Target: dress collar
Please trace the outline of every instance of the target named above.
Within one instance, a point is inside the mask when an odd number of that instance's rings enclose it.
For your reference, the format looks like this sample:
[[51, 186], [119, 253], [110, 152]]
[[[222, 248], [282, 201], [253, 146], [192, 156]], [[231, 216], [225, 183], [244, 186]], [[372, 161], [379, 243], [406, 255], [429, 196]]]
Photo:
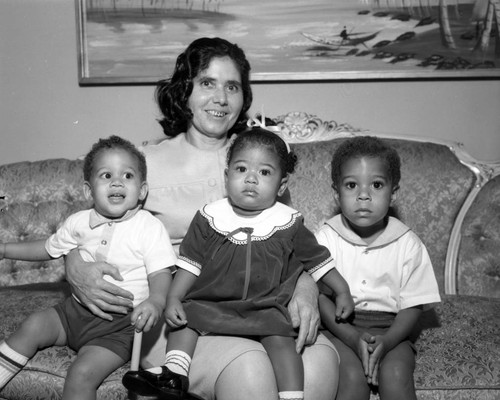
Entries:
[[[302, 216], [299, 212], [283, 204], [278, 202], [255, 217], [241, 217], [234, 212], [227, 198], [209, 204], [203, 207], [201, 211], [202, 216], [206, 218], [211, 227], [222, 235], [226, 235], [241, 227], [252, 228], [251, 241], [265, 240], [272, 236], [277, 231], [286, 229], [293, 225], [297, 219]], [[227, 238], [237, 244], [245, 244], [248, 236], [245, 232], [239, 232]]]
[[328, 225], [344, 239], [349, 242], [355, 245], [364, 246], [371, 248], [382, 247], [397, 240], [398, 239], [410, 230], [410, 228], [396, 218], [389, 216], [387, 225], [385, 229], [379, 237], [374, 242], [369, 245], [350, 228], [345, 218], [342, 214], [340, 214], [335, 216], [326, 222], [324, 222]]

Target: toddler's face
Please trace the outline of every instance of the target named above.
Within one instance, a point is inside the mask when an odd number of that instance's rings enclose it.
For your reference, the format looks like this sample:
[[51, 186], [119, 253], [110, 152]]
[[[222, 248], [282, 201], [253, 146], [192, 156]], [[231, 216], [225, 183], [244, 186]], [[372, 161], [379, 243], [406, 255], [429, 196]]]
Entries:
[[349, 159], [342, 167], [338, 188], [335, 191], [335, 196], [341, 208], [343, 214], [349, 222], [354, 231], [361, 237], [365, 237], [370, 236], [384, 229], [384, 219], [395, 196], [397, 188], [393, 188], [385, 163], [380, 158], [366, 157], [358, 157]]
[[139, 163], [137, 159], [127, 151], [123, 149], [107, 149], [99, 152], [95, 158], [90, 181], [85, 183], [84, 189], [86, 196], [92, 196], [96, 211], [109, 218], [119, 218], [125, 214], [127, 210], [135, 208], [140, 200], [144, 199], [147, 193], [147, 183], [143, 182], [139, 170]]
[[226, 171], [226, 186], [229, 199], [236, 213], [245, 216], [250, 216], [260, 214], [263, 210], [272, 206], [276, 201], [277, 196], [281, 196], [286, 189], [287, 177], [282, 178], [282, 174], [278, 155], [266, 148], [252, 147], [247, 147], [233, 154], [233, 156]]

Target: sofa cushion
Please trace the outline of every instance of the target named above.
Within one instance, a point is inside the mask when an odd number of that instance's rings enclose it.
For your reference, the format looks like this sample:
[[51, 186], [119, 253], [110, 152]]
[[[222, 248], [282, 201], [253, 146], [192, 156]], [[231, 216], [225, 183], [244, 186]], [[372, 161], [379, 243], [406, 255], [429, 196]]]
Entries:
[[[500, 300], [480, 297], [448, 295], [443, 297], [443, 302], [434, 309], [424, 313], [419, 326], [421, 332], [417, 342], [417, 367], [415, 373], [415, 382], [420, 399], [434, 398], [461, 399], [469, 398], [489, 400], [500, 394], [500, 345], [497, 318], [500, 313]], [[52, 347], [38, 352], [29, 362], [25, 369], [21, 372], [5, 387], [0, 396], [10, 400], [49, 399], [59, 399], [61, 394], [67, 369], [75, 357], [75, 353], [66, 347]], [[12, 333], [24, 318], [33, 312], [56, 304], [69, 294], [68, 285], [59, 283], [26, 285], [9, 288], [0, 288], [0, 313], [3, 317], [3, 322], [0, 326], [0, 340]], [[126, 399], [126, 392], [121, 383], [121, 378], [128, 369], [128, 364], [120, 368], [107, 378], [99, 390], [98, 399]], [[466, 393], [465, 397], [457, 397], [456, 389], [461, 389], [460, 393]]]

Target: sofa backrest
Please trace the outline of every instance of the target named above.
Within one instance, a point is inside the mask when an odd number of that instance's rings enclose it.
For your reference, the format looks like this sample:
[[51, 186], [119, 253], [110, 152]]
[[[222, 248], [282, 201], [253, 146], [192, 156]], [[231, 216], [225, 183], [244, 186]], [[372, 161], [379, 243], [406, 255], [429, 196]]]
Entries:
[[[418, 234], [429, 250], [441, 292], [500, 297], [500, 163], [481, 163], [474, 160], [456, 143], [442, 143], [410, 137], [375, 134], [386, 140], [397, 149], [402, 160], [402, 172], [401, 187], [394, 211], [396, 215]], [[54, 159], [34, 162], [24, 162], [0, 166], [0, 197], [6, 196], [0, 200], [0, 241], [30, 240], [48, 237], [68, 215], [90, 206], [90, 202], [83, 198], [82, 160]], [[289, 141], [299, 160], [296, 171], [291, 177], [289, 186], [294, 206], [304, 214], [306, 225], [314, 231], [325, 221], [337, 213], [331, 188], [330, 165], [332, 154], [342, 140], [353, 135], [374, 134], [332, 121], [323, 121], [314, 116], [302, 112], [286, 114], [275, 119], [284, 138]], [[46, 262], [35, 263], [10, 260], [0, 260], [0, 287], [37, 282], [59, 281], [64, 279], [63, 259]]]

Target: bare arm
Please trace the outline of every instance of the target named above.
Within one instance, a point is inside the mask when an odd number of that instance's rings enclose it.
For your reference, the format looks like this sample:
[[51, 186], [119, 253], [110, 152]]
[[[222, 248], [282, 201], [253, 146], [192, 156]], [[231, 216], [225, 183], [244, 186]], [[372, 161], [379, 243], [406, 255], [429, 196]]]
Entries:
[[66, 278], [71, 286], [72, 291], [84, 305], [85, 305], [97, 316], [107, 320], [112, 320], [112, 316], [105, 312], [112, 312], [126, 314], [132, 307], [133, 294], [103, 279], [103, 275], [109, 275], [118, 281], [123, 279], [116, 268], [106, 263], [85, 263], [77, 250], [72, 250], [66, 257], [65, 263], [66, 269]]
[[340, 321], [336, 315], [336, 307], [332, 300], [323, 294], [320, 294], [319, 298], [320, 312], [322, 321], [325, 327], [340, 340], [352, 349], [362, 362], [365, 375], [368, 376], [369, 370], [369, 359], [370, 355], [368, 347], [370, 343], [374, 343], [374, 337], [367, 333], [360, 333], [350, 324], [346, 322]]
[[305, 344], [311, 344], [315, 342], [317, 335], [320, 319], [319, 315], [318, 302], [319, 291], [317, 285], [307, 272], [303, 272], [298, 279], [294, 293], [289, 303], [288, 308], [293, 325], [295, 328], [299, 327], [299, 332], [296, 344], [296, 351], [300, 352]]
[[149, 297], [135, 308], [131, 315], [131, 321], [134, 326], [135, 324], [136, 331], [149, 331], [159, 320], [165, 308], [167, 295], [172, 281], [172, 275], [169, 269], [166, 268], [148, 275], [149, 293]]
[[53, 259], [48, 253], [45, 248], [45, 244], [46, 240], [44, 239], [42, 240], [32, 241], [28, 242], [24, 242], [6, 243], [0, 244], [0, 259], [4, 258], [11, 259], [29, 261], [42, 261], [49, 260]]
[[179, 268], [176, 273], [170, 290], [167, 296], [167, 307], [165, 312], [167, 323], [173, 327], [181, 327], [187, 323], [187, 319], [182, 306], [182, 301], [195, 281], [197, 276], [186, 270]]
[[336, 305], [336, 310], [334, 315], [338, 318], [345, 319], [353, 312], [354, 308], [354, 303], [350, 291], [348, 284], [336, 268], [332, 268], [328, 273], [324, 275], [321, 281], [325, 284], [331, 289], [332, 289], [336, 296], [335, 307]]

